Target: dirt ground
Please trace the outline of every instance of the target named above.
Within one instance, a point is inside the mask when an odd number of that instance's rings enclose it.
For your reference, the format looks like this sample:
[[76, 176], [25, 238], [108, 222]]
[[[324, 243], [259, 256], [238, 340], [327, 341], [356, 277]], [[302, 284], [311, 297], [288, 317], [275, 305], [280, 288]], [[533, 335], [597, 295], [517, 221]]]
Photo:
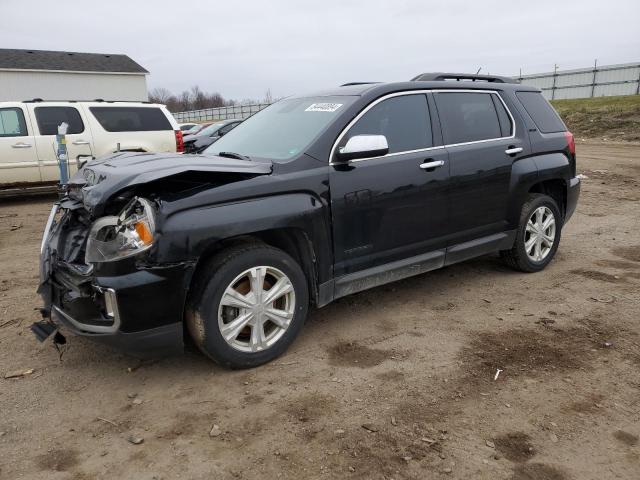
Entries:
[[[225, 371], [194, 351], [159, 361], [141, 362], [88, 340], [72, 337], [61, 359], [51, 344], [38, 344], [29, 331], [30, 322], [38, 319], [37, 260], [40, 238], [52, 199], [23, 200], [0, 205], [0, 479], [228, 479], [279, 478], [428, 479], [432, 478], [536, 480], [639, 479], [640, 472], [640, 145], [578, 144], [579, 171], [586, 176], [577, 213], [565, 229], [556, 260], [541, 274], [511, 272], [493, 255], [348, 297], [312, 314], [304, 330], [287, 354], [273, 363], [250, 371]], [[16, 378], [5, 378], [6, 373], [33, 369], [32, 373]]]

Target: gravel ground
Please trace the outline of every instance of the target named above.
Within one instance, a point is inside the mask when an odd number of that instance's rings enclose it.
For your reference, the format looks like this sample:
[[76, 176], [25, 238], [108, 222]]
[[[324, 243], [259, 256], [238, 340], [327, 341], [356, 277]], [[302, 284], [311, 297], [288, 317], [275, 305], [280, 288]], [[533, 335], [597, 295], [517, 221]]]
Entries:
[[[182, 356], [144, 363], [81, 338], [71, 337], [61, 359], [51, 344], [38, 344], [29, 331], [29, 324], [38, 319], [37, 258], [41, 233], [52, 199], [24, 200], [0, 204], [0, 479], [128, 479], [371, 478], [378, 479], [429, 478], [543, 480], [640, 479], [640, 229], [640, 145], [578, 144], [579, 171], [587, 176], [577, 213], [565, 229], [557, 258], [544, 272], [529, 275], [510, 271], [493, 255], [344, 298], [312, 314], [302, 334], [286, 355], [268, 365], [249, 371], [224, 371], [192, 349]], [[4, 377], [14, 371], [31, 373], [15, 378]]]

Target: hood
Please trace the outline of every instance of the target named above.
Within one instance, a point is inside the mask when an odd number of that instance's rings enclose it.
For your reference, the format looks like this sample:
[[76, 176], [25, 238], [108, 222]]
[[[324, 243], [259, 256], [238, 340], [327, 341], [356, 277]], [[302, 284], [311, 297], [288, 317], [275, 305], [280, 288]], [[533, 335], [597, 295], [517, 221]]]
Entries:
[[98, 209], [113, 195], [126, 188], [151, 182], [187, 172], [197, 172], [210, 173], [214, 172], [264, 175], [272, 173], [272, 163], [265, 160], [258, 161], [240, 160], [214, 156], [168, 153], [144, 153], [126, 152], [115, 154], [90, 161], [80, 170], [73, 177], [69, 182], [69, 188], [81, 188], [85, 207], [94, 214], [99, 214]]

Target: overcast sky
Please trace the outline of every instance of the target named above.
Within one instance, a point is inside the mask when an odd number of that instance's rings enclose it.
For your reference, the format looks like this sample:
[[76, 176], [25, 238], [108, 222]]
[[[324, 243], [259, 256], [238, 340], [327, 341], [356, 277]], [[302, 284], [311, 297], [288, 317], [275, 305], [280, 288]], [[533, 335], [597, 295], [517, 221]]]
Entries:
[[228, 99], [262, 98], [269, 87], [276, 97], [335, 86], [348, 81], [383, 81], [406, 80], [425, 71], [483, 72], [499, 74], [535, 73], [553, 70], [554, 62], [562, 69], [592, 65], [597, 57], [599, 64], [640, 62], [640, 0], [634, 0], [501, 0], [464, 1], [376, 0], [314, 0], [230, 1], [172, 0], [135, 1], [111, 0], [96, 2], [89, 0], [0, 0], [0, 48], [15, 48], [127, 54], [152, 73], [148, 78], [149, 88], [165, 87], [176, 93], [197, 83], [205, 91], [217, 91]]

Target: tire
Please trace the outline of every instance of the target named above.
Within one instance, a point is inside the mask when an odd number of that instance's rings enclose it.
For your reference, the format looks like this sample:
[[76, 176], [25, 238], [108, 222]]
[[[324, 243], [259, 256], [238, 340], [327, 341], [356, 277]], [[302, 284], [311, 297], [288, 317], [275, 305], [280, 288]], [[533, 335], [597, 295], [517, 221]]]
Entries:
[[[195, 281], [188, 297], [185, 318], [188, 330], [195, 343], [202, 352], [221, 366], [235, 369], [252, 368], [273, 360], [286, 350], [301, 330], [307, 315], [309, 303], [308, 282], [302, 270], [295, 260], [283, 251], [260, 243], [250, 243], [228, 248], [213, 257], [204, 265]], [[276, 283], [283, 292], [270, 302], [268, 297], [258, 301], [262, 297], [266, 297]]]
[[[529, 194], [522, 208], [518, 229], [514, 245], [510, 250], [501, 251], [501, 255], [505, 263], [512, 268], [520, 271], [529, 273], [541, 271], [549, 264], [554, 257], [559, 245], [563, 219], [557, 204], [552, 197], [542, 194]], [[544, 230], [544, 239], [535, 231], [531, 231], [531, 226], [528, 230], [529, 220], [535, 215], [533, 229], [537, 226], [537, 215], [539, 211], [543, 211], [543, 226], [551, 214], [554, 220], [554, 228]], [[533, 247], [528, 251], [526, 242], [533, 242]], [[549, 249], [549, 237], [554, 239]], [[540, 243], [535, 239], [541, 239]], [[540, 244], [540, 250], [536, 250]]]

